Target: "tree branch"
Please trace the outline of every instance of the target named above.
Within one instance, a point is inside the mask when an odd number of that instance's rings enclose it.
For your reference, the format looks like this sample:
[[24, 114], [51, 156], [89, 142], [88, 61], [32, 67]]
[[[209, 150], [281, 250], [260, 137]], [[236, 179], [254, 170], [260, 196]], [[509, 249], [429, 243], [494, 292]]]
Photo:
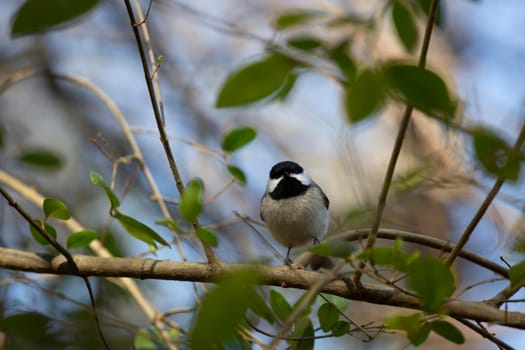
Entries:
[[[142, 279], [153, 279], [187, 281], [213, 282], [223, 275], [250, 266], [242, 264], [224, 264], [213, 266], [209, 264], [186, 262], [163, 261], [151, 259], [127, 258], [104, 258], [81, 255], [74, 255], [74, 259], [79, 270], [84, 276], [115, 277], [126, 277]], [[353, 300], [362, 301], [378, 304], [415, 309], [422, 309], [418, 299], [390, 288], [379, 285], [364, 284], [362, 288], [353, 288], [341, 280], [335, 280], [324, 286], [319, 292], [335, 295]], [[27, 272], [46, 273], [61, 275], [74, 275], [74, 272], [63, 256], [52, 256], [44, 254], [39, 254], [8, 248], [0, 248], [0, 268]], [[476, 302], [457, 300], [450, 300], [443, 304], [443, 310], [451, 317], [465, 318], [478, 322], [489, 322], [525, 330], [525, 314], [520, 312], [502, 311], [483, 302]], [[265, 285], [294, 288], [306, 290], [315, 285], [318, 280], [324, 278], [322, 273], [292, 269], [287, 266], [257, 266], [262, 276]]]

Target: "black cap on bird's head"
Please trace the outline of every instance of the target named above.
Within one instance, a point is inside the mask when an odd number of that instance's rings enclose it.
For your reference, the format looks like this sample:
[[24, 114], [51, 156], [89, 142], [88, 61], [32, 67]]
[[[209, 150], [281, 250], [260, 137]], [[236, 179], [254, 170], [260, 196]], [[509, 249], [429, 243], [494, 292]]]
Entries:
[[285, 174], [289, 175], [292, 174], [300, 174], [304, 172], [304, 169], [298, 164], [292, 161], [284, 161], [276, 164], [272, 167], [269, 174], [271, 180], [272, 179], [277, 179], [284, 175]]
[[267, 186], [267, 191], [272, 199], [279, 199], [288, 198], [300, 195], [306, 192], [307, 189], [311, 186], [312, 182], [311, 178], [309, 176], [300, 165], [292, 161], [284, 161], [276, 164], [270, 169], [269, 180]]

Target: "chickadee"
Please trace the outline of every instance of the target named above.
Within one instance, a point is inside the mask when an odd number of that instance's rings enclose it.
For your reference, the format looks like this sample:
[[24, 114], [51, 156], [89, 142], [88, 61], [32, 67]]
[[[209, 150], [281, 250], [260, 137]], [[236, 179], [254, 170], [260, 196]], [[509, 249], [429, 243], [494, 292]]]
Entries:
[[291, 161], [284, 161], [274, 165], [270, 171], [266, 191], [261, 200], [260, 216], [277, 242], [288, 248], [285, 262], [290, 262], [289, 256], [291, 248], [304, 245], [310, 242], [317, 244], [327, 232], [329, 223], [329, 200], [322, 190], [310, 177], [299, 164]]

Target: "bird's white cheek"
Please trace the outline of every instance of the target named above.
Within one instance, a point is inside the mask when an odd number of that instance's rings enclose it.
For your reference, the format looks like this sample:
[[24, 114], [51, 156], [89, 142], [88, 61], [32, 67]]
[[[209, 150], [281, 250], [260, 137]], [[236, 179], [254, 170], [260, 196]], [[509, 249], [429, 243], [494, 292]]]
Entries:
[[290, 177], [296, 178], [299, 182], [306, 186], [308, 186], [312, 184], [312, 181], [309, 175], [305, 172], [297, 174], [290, 174]]
[[282, 177], [277, 178], [279, 179], [269, 179], [267, 183], [267, 193], [269, 193], [273, 192], [279, 183], [282, 179]]

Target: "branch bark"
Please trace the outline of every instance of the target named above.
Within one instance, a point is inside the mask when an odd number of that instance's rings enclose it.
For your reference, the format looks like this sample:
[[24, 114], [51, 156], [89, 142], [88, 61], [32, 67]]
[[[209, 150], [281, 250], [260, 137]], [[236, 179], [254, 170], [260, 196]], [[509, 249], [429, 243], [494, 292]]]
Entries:
[[[82, 255], [73, 255], [74, 259], [81, 274], [85, 276], [112, 277], [126, 277], [142, 279], [151, 279], [208, 282], [214, 282], [224, 274], [248, 267], [242, 264], [223, 264], [219, 266], [201, 263], [133, 258], [105, 258]], [[321, 292], [359, 301], [415, 309], [422, 309], [418, 299], [414, 297], [384, 286], [364, 283], [362, 288], [357, 288], [341, 280], [335, 280], [322, 287]], [[0, 268], [27, 272], [44, 273], [59, 275], [74, 275], [75, 273], [64, 257], [33, 253], [9, 248], [0, 248]], [[489, 322], [519, 329], [525, 329], [525, 313], [500, 310], [486, 303], [458, 300], [450, 300], [443, 304], [443, 310], [452, 317], [463, 318], [478, 322]], [[263, 276], [264, 284], [269, 285], [307, 290], [325, 275], [316, 272], [293, 269], [287, 266], [257, 266]]]

